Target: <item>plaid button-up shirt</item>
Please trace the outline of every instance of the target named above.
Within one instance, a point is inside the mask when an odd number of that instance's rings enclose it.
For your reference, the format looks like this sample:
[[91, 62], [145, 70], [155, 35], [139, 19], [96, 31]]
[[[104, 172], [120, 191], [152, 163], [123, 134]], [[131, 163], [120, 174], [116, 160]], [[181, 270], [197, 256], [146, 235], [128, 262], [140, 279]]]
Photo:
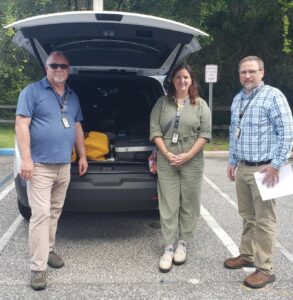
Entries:
[[[253, 90], [250, 96], [246, 96], [243, 90], [235, 96], [231, 108], [231, 123], [229, 131], [230, 140], [229, 153], [229, 164], [236, 166], [240, 160], [244, 160], [254, 162], [266, 161], [271, 160], [272, 167], [279, 169], [289, 158], [291, 151], [293, 139], [293, 127], [292, 114], [286, 98], [281, 91], [268, 85], [263, 84]], [[239, 126], [240, 130], [240, 135], [236, 137], [236, 131]], [[242, 119], [240, 116], [242, 111]]]

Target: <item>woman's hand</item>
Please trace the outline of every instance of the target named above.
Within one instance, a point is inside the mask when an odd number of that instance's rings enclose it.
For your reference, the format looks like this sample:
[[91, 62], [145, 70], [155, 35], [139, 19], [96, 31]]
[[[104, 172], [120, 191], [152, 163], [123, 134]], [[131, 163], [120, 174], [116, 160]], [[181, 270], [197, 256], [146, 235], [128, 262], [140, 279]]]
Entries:
[[168, 157], [169, 162], [170, 160], [170, 165], [177, 167], [179, 167], [188, 162], [188, 161], [192, 159], [192, 155], [189, 153], [183, 153], [176, 155], [172, 154], [172, 156]]
[[177, 159], [177, 155], [176, 155], [171, 152], [167, 151], [165, 155], [166, 159], [169, 161], [170, 165], [173, 165]]

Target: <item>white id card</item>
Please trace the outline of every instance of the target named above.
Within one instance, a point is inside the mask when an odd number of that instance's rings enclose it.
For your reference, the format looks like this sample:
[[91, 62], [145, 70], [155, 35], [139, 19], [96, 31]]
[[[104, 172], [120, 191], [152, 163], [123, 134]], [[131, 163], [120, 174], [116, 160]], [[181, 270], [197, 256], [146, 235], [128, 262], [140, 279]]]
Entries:
[[235, 131], [235, 136], [238, 140], [239, 139], [241, 132], [241, 130], [238, 126]]
[[175, 132], [176, 133], [173, 133], [172, 139], [172, 143], [173, 143], [177, 144], [178, 142], [179, 134]]
[[68, 121], [66, 117], [62, 117], [62, 119], [61, 117], [64, 128], [69, 128], [70, 126]]

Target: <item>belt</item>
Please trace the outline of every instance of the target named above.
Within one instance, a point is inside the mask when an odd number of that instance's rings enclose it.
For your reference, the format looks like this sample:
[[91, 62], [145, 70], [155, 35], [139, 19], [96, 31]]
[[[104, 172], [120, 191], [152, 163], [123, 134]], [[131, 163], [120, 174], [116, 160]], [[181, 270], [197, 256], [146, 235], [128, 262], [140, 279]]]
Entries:
[[244, 160], [241, 160], [241, 164], [242, 163], [247, 166], [259, 166], [263, 165], [268, 164], [272, 161], [271, 160], [265, 161], [256, 162], [252, 162]]

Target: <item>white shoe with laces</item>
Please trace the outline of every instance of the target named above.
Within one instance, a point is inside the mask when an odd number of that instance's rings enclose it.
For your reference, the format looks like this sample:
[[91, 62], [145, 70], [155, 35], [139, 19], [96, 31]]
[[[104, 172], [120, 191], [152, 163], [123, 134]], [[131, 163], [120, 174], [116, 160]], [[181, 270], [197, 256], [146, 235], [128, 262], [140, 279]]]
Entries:
[[178, 243], [174, 256], [174, 264], [177, 265], [181, 265], [185, 263], [186, 257], [186, 242], [183, 240], [179, 240]]
[[166, 248], [164, 253], [160, 260], [159, 264], [159, 268], [161, 272], [165, 273], [170, 271], [172, 267], [172, 264], [174, 256], [174, 250], [172, 246]]

